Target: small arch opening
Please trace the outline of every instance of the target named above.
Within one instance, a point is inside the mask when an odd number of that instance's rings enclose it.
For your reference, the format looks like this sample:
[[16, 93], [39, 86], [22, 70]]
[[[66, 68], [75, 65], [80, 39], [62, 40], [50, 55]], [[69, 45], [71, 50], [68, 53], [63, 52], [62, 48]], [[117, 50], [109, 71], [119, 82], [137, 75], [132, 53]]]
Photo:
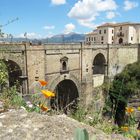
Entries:
[[67, 70], [67, 65], [65, 61], [62, 63], [62, 70]]
[[104, 55], [100, 53], [96, 55], [94, 59], [92, 69], [93, 67], [93, 74], [105, 74], [105, 61], [106, 63]]

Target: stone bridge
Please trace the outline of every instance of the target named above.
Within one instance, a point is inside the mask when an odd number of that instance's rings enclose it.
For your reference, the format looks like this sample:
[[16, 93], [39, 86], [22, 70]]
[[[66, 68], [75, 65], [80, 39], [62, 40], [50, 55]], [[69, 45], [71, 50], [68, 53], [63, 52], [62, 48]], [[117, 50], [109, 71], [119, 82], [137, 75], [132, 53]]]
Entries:
[[[32, 93], [32, 86], [34, 82], [40, 79], [48, 81], [48, 89], [56, 92], [58, 98], [57, 99], [58, 103], [61, 104], [61, 100], [71, 102], [75, 99], [79, 97], [83, 102], [88, 103], [91, 101], [95, 87], [101, 86], [104, 82], [106, 78], [112, 79], [117, 73], [121, 72], [126, 65], [130, 63], [136, 62], [139, 58], [139, 51], [140, 45], [136, 44], [137, 45], [94, 45], [90, 44], [90, 45], [82, 43], [58, 44], [48, 44], [37, 46], [27, 43], [2, 43], [0, 46], [0, 59], [4, 61], [7, 66], [8, 70], [9, 78], [9, 86], [13, 86], [17, 80], [20, 81], [20, 90], [23, 94], [27, 94]], [[64, 102], [63, 106], [68, 103]]]

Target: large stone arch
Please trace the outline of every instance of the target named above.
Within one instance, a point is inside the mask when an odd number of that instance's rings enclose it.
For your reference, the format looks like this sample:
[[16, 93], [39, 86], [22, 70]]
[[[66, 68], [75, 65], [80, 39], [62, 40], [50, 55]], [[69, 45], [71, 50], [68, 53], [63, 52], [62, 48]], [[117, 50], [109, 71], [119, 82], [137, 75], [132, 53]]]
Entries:
[[56, 108], [60, 110], [62, 109], [65, 113], [67, 113], [67, 109], [73, 109], [74, 106], [77, 105], [79, 96], [80, 96], [81, 91], [81, 87], [79, 82], [77, 78], [74, 75], [70, 74], [63, 74], [65, 75], [61, 75], [54, 77], [56, 78], [53, 78], [52, 82], [49, 83], [47, 87], [49, 88], [47, 89], [54, 91], [56, 95], [56, 97], [51, 99], [50, 101], [51, 107], [55, 108], [56, 110]]
[[93, 60], [92, 63], [93, 74], [105, 74], [105, 69], [106, 59], [103, 53], [100, 53], [96, 54], [96, 55]]
[[52, 90], [53, 92], [55, 88], [58, 84], [59, 83], [64, 80], [72, 80], [75, 84], [78, 90], [79, 95], [80, 97], [81, 91], [81, 86], [80, 82], [77, 77], [72, 74], [67, 74], [59, 75], [59, 74], [55, 76], [50, 79], [47, 88], [48, 86], [48, 89]]
[[20, 87], [22, 84], [20, 77], [22, 75], [22, 71], [20, 67], [15, 61], [11, 60], [4, 59], [0, 59], [5, 65], [6, 67], [6, 71], [8, 76], [7, 79], [7, 86], [9, 87], [16, 86], [18, 91], [20, 91]]
[[13, 52], [7, 51], [9, 52], [2, 51], [4, 52], [0, 52], [0, 59], [6, 61], [10, 60], [11, 61], [15, 62], [22, 70], [22, 73], [25, 74], [26, 73], [25, 70], [26, 65], [25, 62], [25, 55], [24, 51], [17, 52]]

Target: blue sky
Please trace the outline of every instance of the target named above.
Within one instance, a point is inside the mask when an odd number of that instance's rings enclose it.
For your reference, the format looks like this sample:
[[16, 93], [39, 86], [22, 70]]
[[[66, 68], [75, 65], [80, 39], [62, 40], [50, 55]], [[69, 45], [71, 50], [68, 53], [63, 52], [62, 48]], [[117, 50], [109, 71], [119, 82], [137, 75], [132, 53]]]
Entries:
[[0, 13], [0, 25], [3, 25], [14, 19], [18, 18], [19, 19], [7, 25], [2, 27], [2, 31], [7, 34], [11, 34], [16, 37], [22, 37], [26, 31], [29, 38], [43, 38], [51, 36], [56, 34], [67, 33], [71, 32], [86, 33], [91, 31], [101, 24], [108, 22], [140, 22], [140, 0], [0, 0], [0, 6], [1, 4]]

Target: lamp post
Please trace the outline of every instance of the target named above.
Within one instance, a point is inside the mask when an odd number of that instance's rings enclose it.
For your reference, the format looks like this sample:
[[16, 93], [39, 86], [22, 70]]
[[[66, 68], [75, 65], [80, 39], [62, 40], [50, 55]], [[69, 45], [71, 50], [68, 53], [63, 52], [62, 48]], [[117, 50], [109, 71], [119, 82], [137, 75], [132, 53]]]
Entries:
[[28, 70], [27, 65], [28, 67], [27, 62], [28, 62], [27, 59], [27, 32], [25, 32], [24, 35], [26, 41], [25, 44], [25, 63], [26, 67], [25, 71], [26, 69], [27, 82], [27, 92], [25, 93], [29, 93], [29, 83], [28, 74]]

